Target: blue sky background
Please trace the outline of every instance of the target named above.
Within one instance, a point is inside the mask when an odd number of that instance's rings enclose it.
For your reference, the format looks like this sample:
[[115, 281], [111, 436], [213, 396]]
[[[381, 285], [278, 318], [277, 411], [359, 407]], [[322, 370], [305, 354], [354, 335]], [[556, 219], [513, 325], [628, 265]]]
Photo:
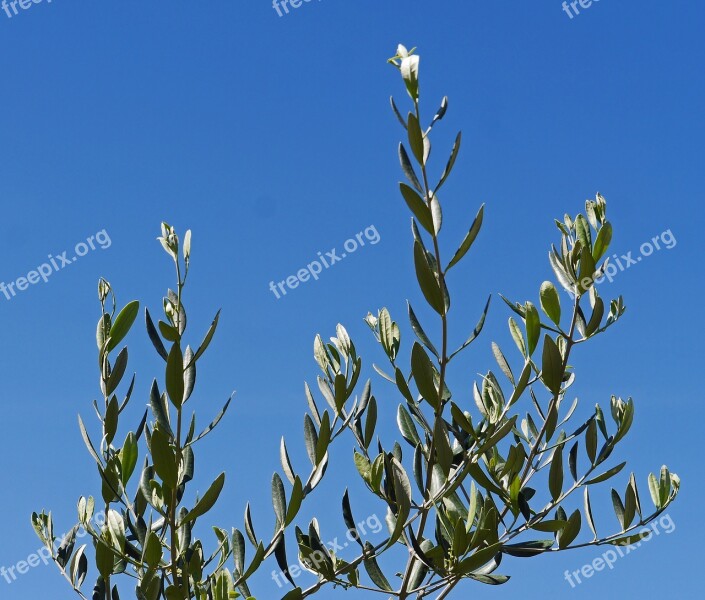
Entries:
[[[572, 590], [562, 576], [602, 554], [596, 548], [504, 564], [501, 571], [514, 577], [505, 587], [477, 590], [488, 597], [624, 598], [667, 593], [679, 599], [697, 595], [702, 533], [702, 345], [703, 117], [704, 5], [683, 0], [601, 1], [570, 20], [557, 0], [526, 2], [310, 2], [280, 19], [267, 0], [55, 2], [36, 4], [10, 19], [0, 12], [1, 81], [0, 143], [0, 281], [10, 282], [104, 228], [112, 242], [8, 301], [0, 295], [0, 425], [1, 485], [0, 566], [10, 567], [38, 549], [29, 521], [30, 511], [51, 507], [59, 529], [72, 525], [78, 496], [98, 492], [96, 474], [76, 427], [77, 412], [89, 419], [98, 388], [94, 331], [98, 313], [96, 278], [110, 279], [122, 304], [136, 297], [156, 313], [173, 272], [156, 239], [161, 219], [193, 232], [193, 267], [187, 296], [192, 342], [197, 343], [217, 308], [223, 307], [221, 327], [200, 369], [195, 403], [204, 424], [235, 388], [238, 397], [223, 425], [204, 443], [196, 461], [201, 491], [224, 466], [230, 476], [218, 508], [207, 521], [241, 528], [244, 503], [252, 500], [259, 536], [273, 526], [268, 487], [283, 433], [300, 471], [307, 467], [303, 446], [304, 380], [315, 382], [312, 337], [333, 335], [336, 322], [344, 322], [362, 353], [388, 426], [380, 430], [389, 447], [398, 397], [369, 367], [383, 360], [361, 317], [386, 305], [402, 325], [404, 348], [411, 347], [404, 306], [409, 297], [427, 320], [413, 275], [407, 210], [398, 195], [396, 146], [402, 132], [388, 108], [389, 94], [406, 103], [399, 75], [385, 63], [399, 42], [420, 46], [424, 109], [430, 117], [444, 93], [450, 97], [450, 111], [437, 130], [434, 146], [439, 169], [457, 129], [464, 130], [464, 148], [444, 195], [446, 254], [453, 251], [481, 202], [487, 202], [485, 227], [470, 256], [452, 277], [455, 340], [470, 332], [489, 293], [536, 301], [540, 283], [551, 275], [546, 250], [558, 237], [552, 218], [575, 213], [599, 190], [606, 196], [615, 234], [612, 252], [625, 253], [669, 229], [678, 245], [655, 253], [601, 288], [602, 296], [624, 295], [629, 311], [620, 325], [580, 350], [575, 359], [582, 415], [614, 393], [636, 398], [636, 426], [616, 453], [629, 458], [647, 504], [646, 476], [666, 462], [683, 480], [682, 496], [669, 512], [676, 527]], [[300, 516], [319, 515], [327, 538], [344, 536], [339, 500], [348, 485], [358, 520], [385, 512], [382, 504], [370, 503], [351, 464], [352, 441], [347, 437], [335, 446], [330, 472]], [[465, 403], [475, 374], [494, 367], [489, 342], [497, 339], [516, 362], [506, 329], [508, 311], [496, 296], [485, 332], [452, 374], [456, 393]], [[372, 224], [382, 237], [278, 301], [268, 289], [269, 281], [283, 279]], [[53, 568], [39, 566], [10, 585], [0, 579], [1, 599], [73, 598]], [[134, 420], [160, 367], [140, 324], [130, 336], [131, 368], [138, 371]], [[605, 533], [616, 526], [607, 486], [592, 495], [598, 521]], [[253, 592], [262, 600], [280, 597], [268, 574], [274, 562], [256, 577]], [[626, 474], [614, 479], [623, 490]], [[320, 598], [340, 597], [329, 589]]]

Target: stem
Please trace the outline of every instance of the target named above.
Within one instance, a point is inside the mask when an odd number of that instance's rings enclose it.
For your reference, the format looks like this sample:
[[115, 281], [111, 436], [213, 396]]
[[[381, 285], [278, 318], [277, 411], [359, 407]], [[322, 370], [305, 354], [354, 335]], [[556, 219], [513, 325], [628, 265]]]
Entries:
[[[441, 355], [439, 359], [439, 408], [435, 411], [433, 428], [429, 450], [426, 479], [424, 490], [424, 500], [429, 499], [435, 460], [435, 433], [439, 422], [442, 418], [444, 406], [442, 398], [445, 381], [447, 362], [448, 330], [447, 316], [445, 306], [441, 318], [442, 340]], [[414, 554], [410, 552], [409, 560], [407, 564], [399, 593], [399, 599], [403, 600], [408, 597], [408, 588], [412, 571], [417, 560]], [[439, 286], [442, 292], [446, 289], [444, 272], [442, 266], [439, 244], [437, 235], [434, 230], [432, 236], [434, 253], [438, 269]], [[430, 210], [432, 194], [428, 180], [426, 165], [422, 162], [421, 167], [425, 198]], [[417, 540], [421, 540], [424, 532], [431, 506], [426, 509], [422, 509], [420, 521], [416, 533]], [[414, 99], [415, 114], [419, 122], [421, 118], [418, 100]]]

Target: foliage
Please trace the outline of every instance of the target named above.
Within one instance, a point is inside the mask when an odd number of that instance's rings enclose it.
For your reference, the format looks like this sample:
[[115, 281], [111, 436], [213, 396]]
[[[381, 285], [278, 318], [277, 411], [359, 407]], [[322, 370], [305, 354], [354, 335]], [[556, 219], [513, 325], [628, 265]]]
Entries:
[[[445, 598], [464, 579], [497, 586], [510, 578], [496, 573], [505, 555], [522, 558], [591, 545], [632, 543], [641, 537], [640, 530], [663, 512], [679, 491], [680, 480], [665, 467], [647, 480], [655, 510], [643, 509], [634, 474], [629, 477], [624, 495], [613, 489], [611, 497], [619, 526], [615, 533], [599, 537], [592, 516], [590, 489], [620, 474], [626, 463], [609, 466], [608, 459], [630, 429], [634, 414], [634, 401], [611, 397], [609, 411], [615, 424], [611, 428], [600, 405], [586, 421], [574, 423], [578, 401], [566, 402], [576, 376], [571, 362], [575, 348], [611, 328], [626, 311], [621, 297], [605, 304], [594, 285], [605, 269], [613, 229], [606, 217], [606, 201], [601, 195], [586, 203], [586, 214], [556, 222], [562, 239], [548, 254], [558, 285], [546, 280], [539, 288], [540, 304], [506, 302], [515, 314], [508, 323], [520, 355], [516, 368], [496, 343], [491, 346], [500, 371], [486, 373], [473, 387], [474, 408], [455, 400], [447, 382], [450, 363], [480, 335], [490, 303], [461, 347], [451, 350], [448, 319], [451, 303], [447, 274], [463, 261], [481, 230], [485, 207], [480, 208], [464, 239], [447, 262], [441, 258], [442, 206], [438, 195], [456, 163], [462, 139], [459, 133], [438, 181], [432, 186], [429, 173], [432, 129], [447, 115], [447, 97], [426, 128], [421, 123], [418, 56], [401, 45], [391, 63], [399, 69], [413, 107], [405, 119], [392, 98], [392, 109], [406, 133], [407, 143], [399, 144], [399, 159], [406, 182], [399, 185], [401, 194], [412, 214], [413, 256], [418, 285], [426, 301], [438, 318], [439, 339], [434, 343], [409, 303], [408, 320], [415, 337], [404, 366], [400, 328], [386, 308], [365, 318], [390, 365], [387, 371], [374, 367], [394, 387], [402, 400], [396, 412], [401, 439], [384, 448], [375, 438], [378, 408], [368, 380], [358, 400], [350, 402], [361, 366], [353, 342], [341, 325], [329, 344], [317, 336], [313, 352], [322, 372], [317, 385], [330, 408], [321, 415], [309, 393], [313, 417], [319, 428], [307, 434], [332, 439], [348, 428], [357, 444], [353, 461], [368, 491], [386, 505], [389, 538], [376, 545], [360, 540], [361, 555], [347, 562], [329, 553], [314, 568], [320, 580], [306, 590], [296, 589], [289, 598], [307, 598], [327, 583], [385, 592], [401, 600], [414, 596]], [[401, 551], [400, 581], [394, 584], [381, 568], [377, 558], [390, 551]], [[355, 529], [348, 492], [341, 503], [346, 526]], [[585, 509], [569, 511], [567, 500], [582, 491]], [[585, 522], [593, 537], [577, 541]], [[372, 583], [362, 584], [358, 567], [363, 567]], [[521, 400], [528, 401], [532, 411], [518, 412]], [[300, 543], [300, 552], [305, 555], [310, 545]], [[559, 288], [570, 300], [562, 302]], [[409, 447], [405, 457], [401, 441]]]
[[[401, 46], [390, 61], [400, 72], [413, 108], [404, 119], [395, 102], [390, 103], [408, 138], [398, 146], [404, 182], [399, 191], [412, 214], [413, 258], [417, 281], [424, 298], [437, 317], [437, 336], [431, 336], [409, 303], [408, 320], [415, 339], [402, 350], [401, 329], [385, 307], [365, 319], [390, 366], [375, 369], [401, 399], [395, 414], [401, 439], [385, 446], [376, 437], [378, 419], [390, 402], [378, 405], [370, 380], [361, 385], [362, 359], [342, 324], [328, 343], [316, 336], [313, 355], [321, 371], [315, 386], [327, 405], [322, 411], [310, 386], [304, 386], [309, 412], [304, 419], [304, 443], [312, 466], [306, 478], [297, 475], [283, 438], [280, 451], [283, 473], [291, 488], [288, 498], [283, 478], [275, 473], [271, 484], [276, 526], [268, 543], [256, 536], [248, 504], [244, 532], [214, 527], [217, 545], [211, 554], [193, 534], [194, 525], [214, 506], [226, 480], [223, 472], [201, 497], [188, 501], [196, 443], [216, 427], [231, 403], [197, 436], [194, 415], [187, 424], [183, 410], [195, 386], [196, 368], [217, 329], [218, 314], [197, 350], [183, 344], [187, 321], [183, 293], [190, 262], [190, 231], [181, 246], [173, 228], [163, 223], [161, 243], [176, 265], [177, 287], [163, 301], [164, 320], [155, 325], [145, 310], [148, 336], [165, 363], [164, 385], [152, 384], [148, 411], [119, 447], [116, 442], [120, 417], [131, 399], [135, 383], [133, 376], [120, 401], [117, 395], [127, 369], [127, 347], [114, 354], [137, 317], [139, 305], [132, 301], [117, 314], [113, 289], [102, 279], [99, 285], [101, 312], [97, 334], [102, 405], [94, 404], [101, 426], [99, 447], [94, 444], [83, 421], [78, 419], [82, 435], [99, 471], [104, 509], [102, 523], [96, 524], [94, 498], [79, 499], [78, 523], [64, 540], [55, 539], [51, 514], [32, 514], [32, 523], [63, 575], [79, 595], [88, 572], [87, 544], [75, 549], [81, 530], [91, 537], [97, 574], [94, 599], [117, 600], [119, 576], [133, 576], [139, 600], [222, 600], [251, 595], [246, 581], [271, 554], [293, 587], [283, 599], [296, 600], [315, 595], [327, 585], [380, 592], [396, 598], [446, 598], [463, 579], [497, 586], [510, 578], [497, 572], [505, 556], [524, 558], [593, 545], [633, 543], [641, 537], [643, 527], [659, 516], [676, 497], [681, 481], [665, 467], [647, 479], [654, 510], [643, 507], [634, 473], [628, 477], [625, 491], [610, 490], [619, 528], [609, 535], [599, 535], [592, 514], [590, 489], [619, 475], [627, 463], [610, 461], [614, 450], [632, 426], [635, 403], [612, 396], [608, 412], [597, 406], [587, 420], [576, 422], [578, 400], [567, 402], [576, 375], [573, 363], [576, 348], [616, 325], [626, 310], [621, 296], [606, 304], [594, 286], [607, 265], [612, 232], [602, 195], [586, 202], [585, 213], [556, 222], [561, 242], [548, 253], [556, 281], [541, 284], [538, 304], [505, 301], [513, 313], [508, 326], [519, 353], [513, 360], [494, 342], [492, 348], [499, 370], [486, 372], [472, 387], [474, 406], [455, 398], [447, 382], [451, 363], [481, 334], [490, 305], [489, 299], [474, 329], [458, 348], [451, 348], [449, 273], [464, 260], [481, 231], [485, 211], [482, 206], [450, 260], [441, 258], [443, 214], [439, 193], [456, 164], [462, 139], [459, 133], [439, 178], [433, 185], [430, 176], [431, 132], [447, 113], [447, 97], [426, 127], [420, 109], [419, 56]], [[330, 445], [346, 432], [355, 439], [354, 464], [367, 491], [385, 506], [388, 536], [375, 545], [358, 530], [349, 491], [342, 496], [342, 521], [361, 549], [354, 559], [345, 560], [326, 547], [318, 520], [294, 529], [299, 560], [318, 580], [307, 588], [297, 587], [289, 570], [285, 538], [305, 498], [317, 487], [328, 469]], [[399, 582], [386, 575], [377, 559], [390, 551], [398, 562]], [[568, 500], [581, 492], [583, 509], [570, 510]], [[246, 542], [250, 541], [255, 555], [246, 562]], [[140, 474], [132, 495], [126, 488]], [[142, 471], [135, 470], [142, 451], [144, 457]]]

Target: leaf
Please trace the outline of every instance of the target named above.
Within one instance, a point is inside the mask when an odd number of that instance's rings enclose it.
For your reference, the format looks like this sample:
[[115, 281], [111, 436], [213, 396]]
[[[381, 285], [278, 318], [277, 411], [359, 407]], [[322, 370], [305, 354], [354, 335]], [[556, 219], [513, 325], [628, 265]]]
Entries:
[[234, 529], [232, 536], [232, 543], [233, 557], [236, 569], [238, 573], [243, 573], [245, 569], [246, 547], [243, 534], [238, 529]]
[[446, 268], [447, 271], [461, 260], [468, 252], [479, 234], [483, 222], [484, 212], [484, 203], [480, 208], [475, 218], [471, 227], [457, 251]]
[[231, 396], [226, 402], [222, 409], [209, 425], [194, 439], [188, 444], [191, 445], [202, 439], [214, 429], [215, 429], [225, 415], [234, 396]]
[[526, 302], [525, 320], [527, 336], [527, 347], [529, 355], [533, 354], [534, 351], [538, 344], [541, 329], [539, 312], [532, 302]]
[[611, 491], [611, 496], [614, 510], [617, 518], [623, 531], [625, 528], [625, 509], [620, 496], [618, 492], [614, 488]]
[[589, 424], [585, 436], [586, 449], [589, 459], [594, 466], [597, 453], [597, 425], [594, 419], [592, 419]]
[[145, 308], [145, 318], [147, 333], [157, 353], [166, 361], [168, 357], [168, 354], [160, 337], [154, 324], [150, 314], [147, 308]]
[[608, 541], [608, 543], [613, 545], [620, 546], [626, 546], [635, 544], [648, 537], [654, 534], [649, 530], [647, 530], [636, 534], [622, 537]]
[[414, 260], [417, 279], [422, 292], [429, 305], [440, 315], [445, 314], [445, 303], [443, 294], [438, 280], [436, 274], [432, 268], [425, 251], [419, 242], [415, 242], [414, 247]]
[[491, 300], [491, 295], [487, 301], [482, 314], [475, 328], [469, 338], [464, 342], [462, 346], [452, 353], [448, 360], [452, 359], [456, 355], [463, 350], [473, 342], [480, 334], [483, 328], [489, 308]]
[[508, 362], [498, 345], [494, 342], [492, 342], [492, 347], [493, 353], [498, 364], [500, 368], [505, 375], [510, 381], [514, 386], [515, 382], [515, 379]]
[[318, 442], [318, 435], [312, 420], [310, 416], [307, 413], [304, 418], [304, 436], [306, 448], [309, 458], [313, 466], [316, 466], [316, 450]]
[[175, 454], [171, 446], [169, 436], [159, 428], [155, 428], [152, 433], [150, 447], [152, 458], [157, 475], [161, 478], [163, 482], [173, 490], [177, 487], [178, 471]]
[[342, 502], [343, 518], [349, 534], [361, 547], [364, 547], [359, 535], [352, 512], [348, 491], [346, 488]]
[[434, 234], [434, 226], [431, 211], [426, 203], [416, 191], [405, 183], [400, 183], [400, 191], [408, 207], [419, 222], [430, 234]]
[[462, 132], [459, 132], [456, 137], [449, 159], [443, 172], [440, 180], [438, 184], [435, 189], [435, 191], [441, 188], [449, 176], [454, 166], [460, 149], [462, 137]]
[[423, 194], [423, 189], [415, 172], [408, 155], [404, 146], [400, 142], [399, 149], [399, 157], [402, 170], [409, 181], [419, 193]]
[[604, 314], [605, 307], [602, 299], [598, 297], [595, 300], [593, 311], [590, 320], [586, 326], [585, 331], [585, 336], [588, 337], [592, 335], [599, 327], [602, 321]]
[[546, 334], [544, 340], [541, 379], [550, 391], [555, 395], [560, 392], [563, 375], [563, 360], [560, 351], [550, 335]]
[[125, 346], [120, 352], [117, 357], [111, 373], [106, 384], [106, 396], [110, 396], [116, 390], [124, 375], [128, 361], [128, 350]]
[[406, 129], [407, 125], [396, 105], [394, 100], [393, 97], [390, 97], [390, 102], [392, 109], [396, 116], [402, 126]]
[[552, 499], [554, 502], [560, 497], [562, 492], [564, 475], [563, 470], [563, 445], [556, 447], [550, 464], [549, 481], [549, 488]]
[[181, 525], [195, 520], [209, 511], [215, 504], [223, 488], [225, 481], [225, 473], [221, 473], [211, 485], [202, 498], [200, 498], [192, 510], [187, 513], [185, 517], [181, 521]]
[[210, 344], [215, 333], [219, 320], [220, 310], [218, 310], [205, 336], [194, 357], [192, 362], [196, 362], [204, 353]]
[[581, 526], [581, 515], [580, 511], [576, 509], [569, 518], [566, 526], [558, 535], [558, 543], [561, 550], [566, 548], [573, 542], [580, 532]]
[[371, 397], [368, 404], [367, 416], [365, 423], [364, 440], [365, 448], [368, 448], [372, 441], [377, 423], [377, 404], [375, 398]]
[[535, 524], [531, 525], [531, 529], [542, 532], [559, 532], [564, 529], [567, 524], [566, 520], [557, 519], [555, 520], [549, 520], [541, 521]]
[[288, 454], [284, 437], [282, 436], [280, 446], [280, 458], [283, 469], [286, 476], [290, 483], [293, 485], [295, 481], [296, 477], [291, 461]]
[[415, 114], [410, 112], [408, 116], [407, 123], [408, 141], [413, 154], [419, 164], [424, 164], [424, 136], [419, 123], [418, 119]]
[[436, 409], [440, 406], [440, 397], [435, 382], [433, 366], [428, 356], [420, 344], [415, 343], [412, 349], [411, 364], [413, 376], [420, 394]]
[[126, 485], [134, 471], [138, 458], [138, 447], [134, 432], [129, 432], [124, 443], [119, 455], [121, 467], [121, 479], [124, 487]]
[[496, 543], [492, 545], [477, 551], [472, 555], [462, 560], [457, 566], [457, 572], [461, 574], [466, 575], [480, 568], [494, 558], [496, 554], [502, 549], [502, 543]]
[[287, 510], [285, 525], [288, 526], [298, 514], [304, 497], [303, 485], [299, 477], [297, 476], [294, 482]]
[[588, 524], [594, 535], [594, 539], [597, 540], [597, 533], [592, 512], [591, 504], [589, 494], [589, 490], [586, 486], [584, 489], [584, 510]]
[[417, 337], [426, 347], [430, 351], [438, 358], [440, 357], [438, 352], [424, 331], [413, 310], [411, 304], [407, 301], [409, 319], [411, 324], [412, 329]]
[[110, 331], [110, 341], [108, 342], [107, 351], [111, 351], [120, 344], [127, 334], [132, 326], [139, 312], [139, 301], [132, 301], [125, 306], [120, 312], [112, 324]]
[[183, 356], [179, 343], [174, 343], [169, 353], [166, 368], [166, 385], [167, 393], [174, 406], [178, 408], [182, 405], [183, 401], [185, 388], [184, 383], [184, 371]]
[[390, 593], [393, 591], [388, 581], [381, 570], [374, 556], [374, 547], [368, 541], [365, 545], [365, 554], [366, 558], [363, 561], [364, 568], [372, 581], [378, 588]]
[[600, 229], [597, 235], [592, 253], [593, 258], [595, 262], [599, 261], [606, 252], [610, 246], [613, 234], [613, 229], [610, 222], [605, 222]]
[[584, 482], [584, 485], [590, 485], [600, 483], [607, 480], [621, 471], [626, 464], [626, 462], [624, 462], [596, 477], [591, 479]]
[[415, 447], [421, 443], [417, 430], [412, 418], [404, 406], [400, 404], [397, 413], [397, 423], [403, 438], [413, 447]]
[[656, 477], [653, 473], [649, 473], [648, 482], [651, 497], [654, 504], [657, 509], [661, 509], [662, 507], [660, 495], [659, 483]]
[[287, 510], [285, 490], [280, 476], [275, 472], [273, 475], [271, 487], [273, 507], [279, 528], [285, 523]]
[[247, 503], [245, 511], [245, 530], [248, 537], [253, 546], [257, 547], [258, 545], [257, 539], [254, 531], [252, 519], [251, 514], [250, 505], [251, 504]]
[[550, 281], [545, 281], [540, 288], [540, 295], [541, 307], [546, 314], [556, 325], [560, 326], [561, 314], [560, 298], [556, 288]]
[[523, 558], [536, 556], [549, 551], [554, 544], [554, 539], [549, 540], [543, 540], [531, 541], [508, 545], [503, 546], [501, 550], [502, 552], [511, 556]]

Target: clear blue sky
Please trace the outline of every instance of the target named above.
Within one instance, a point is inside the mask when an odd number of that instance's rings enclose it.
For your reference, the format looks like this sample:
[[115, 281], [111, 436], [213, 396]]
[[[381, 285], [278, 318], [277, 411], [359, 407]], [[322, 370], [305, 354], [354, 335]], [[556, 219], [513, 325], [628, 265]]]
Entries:
[[[98, 314], [95, 283], [100, 275], [112, 281], [122, 304], [136, 297], [156, 312], [173, 273], [156, 239], [161, 219], [193, 232], [193, 267], [187, 301], [195, 343], [219, 306], [223, 309], [221, 327], [199, 373], [198, 405], [204, 423], [235, 388], [238, 397], [224, 424], [203, 446], [196, 472], [203, 490], [223, 464], [230, 476], [214, 519], [223, 527], [241, 526], [244, 503], [251, 499], [261, 536], [272, 526], [268, 483], [278, 464], [279, 437], [285, 433], [294, 459], [303, 471], [303, 380], [316, 381], [311, 342], [318, 331], [329, 337], [343, 321], [363, 353], [368, 374], [382, 358], [361, 318], [384, 305], [403, 323], [406, 297], [421, 305], [412, 271], [408, 215], [395, 186], [400, 176], [395, 153], [401, 130], [387, 107], [390, 93], [405, 101], [398, 74], [384, 62], [400, 43], [419, 46], [426, 112], [446, 93], [451, 107], [434, 144], [437, 159], [458, 128], [464, 131], [464, 149], [444, 197], [447, 235], [454, 245], [482, 201], [487, 203], [486, 224], [471, 256], [453, 279], [456, 337], [471, 329], [489, 292], [536, 301], [540, 283], [550, 275], [546, 250], [558, 237], [552, 218], [579, 211], [599, 189], [607, 198], [616, 233], [612, 251], [625, 253], [669, 229], [678, 244], [646, 258], [603, 287], [602, 296], [624, 295], [629, 311], [620, 325], [580, 351], [575, 361], [583, 414], [613, 393], [636, 398], [636, 425], [620, 449], [644, 486], [648, 473], [667, 463], [683, 480], [682, 496], [670, 511], [675, 527], [574, 589], [563, 579], [564, 569], [577, 569], [602, 553], [594, 549], [503, 564], [509, 585], [475, 592], [497, 598], [632, 598], [668, 593], [673, 598], [695, 597], [702, 550], [702, 337], [703, 125], [705, 5], [684, 0], [600, 1], [571, 20], [556, 0], [525, 2], [446, 2], [312, 1], [279, 18], [268, 0], [74, 2], [46, 0], [10, 18], [0, 11], [2, 106], [0, 113], [0, 281], [12, 282], [48, 259], [105, 229], [111, 241], [9, 300], [0, 294], [0, 434], [1, 475], [0, 566], [11, 567], [37, 549], [28, 514], [43, 507], [53, 509], [59, 527], [72, 525], [78, 496], [98, 492], [95, 473], [76, 428], [76, 413], [89, 417], [98, 390], [94, 329]], [[301, 516], [319, 512], [327, 538], [345, 535], [338, 507], [347, 484], [359, 519], [385, 510], [365, 498], [351, 464], [352, 442], [346, 437], [333, 452], [334, 467]], [[381, 237], [277, 301], [269, 287], [371, 225]], [[495, 300], [485, 332], [454, 376], [455, 387], [466, 400], [474, 374], [494, 367], [489, 344], [495, 338], [512, 354], [506, 330], [508, 310]], [[39, 566], [9, 585], [0, 578], [1, 599], [73, 598], [53, 568]], [[129, 338], [132, 368], [138, 371], [135, 414], [160, 366], [140, 325]], [[391, 421], [400, 398], [378, 378], [373, 379], [383, 415]], [[592, 498], [604, 531], [615, 525], [607, 486]], [[252, 590], [263, 600], [280, 597], [267, 572], [263, 570]], [[394, 431], [382, 429], [386, 444]]]

